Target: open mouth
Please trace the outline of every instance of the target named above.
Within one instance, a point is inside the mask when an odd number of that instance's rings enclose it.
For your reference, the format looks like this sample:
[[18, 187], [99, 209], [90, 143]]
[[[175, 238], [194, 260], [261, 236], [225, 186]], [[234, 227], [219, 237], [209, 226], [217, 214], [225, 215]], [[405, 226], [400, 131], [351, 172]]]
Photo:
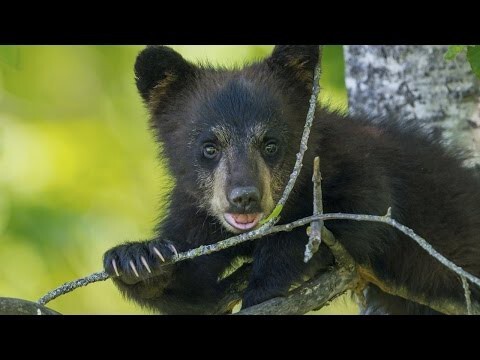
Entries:
[[226, 213], [224, 215], [226, 221], [233, 227], [239, 230], [243, 231], [253, 229], [259, 222], [263, 218], [263, 213], [242, 214]]

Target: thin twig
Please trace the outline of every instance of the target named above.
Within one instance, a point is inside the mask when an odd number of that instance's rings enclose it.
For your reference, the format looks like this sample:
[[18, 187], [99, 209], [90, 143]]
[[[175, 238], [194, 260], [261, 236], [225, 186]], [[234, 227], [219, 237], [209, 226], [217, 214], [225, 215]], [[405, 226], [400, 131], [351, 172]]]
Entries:
[[317, 64], [315, 68], [314, 73], [312, 93], [309, 102], [309, 108], [307, 114], [303, 132], [301, 139], [299, 152], [296, 155], [296, 161], [293, 170], [290, 175], [289, 180], [280, 199], [272, 212], [263, 222], [266, 222], [272, 219], [277, 219], [272, 225], [276, 223], [282, 210], [289, 197], [302, 168], [304, 155], [308, 147], [307, 145], [314, 118], [320, 87], [322, 47], [320, 45], [319, 50], [319, 56]]
[[461, 276], [462, 284], [464, 291], [466, 306], [468, 315], [472, 315], [473, 311], [472, 312], [471, 294], [468, 282], [465, 276]]
[[321, 230], [322, 234], [322, 241], [328, 246], [334, 257], [336, 263], [339, 268], [345, 269], [349, 271], [355, 271], [356, 264], [352, 256], [348, 253], [344, 247], [324, 225]]
[[[417, 242], [420, 246], [441, 263], [459, 275], [464, 277], [480, 287], [480, 279], [462, 269], [439, 253], [424, 239], [418, 235], [411, 229], [399, 223], [387, 215], [385, 216], [363, 215], [353, 214], [333, 213], [307, 217], [287, 224], [274, 226], [270, 227], [270, 222], [274, 222], [274, 218], [268, 223], [258, 229], [248, 233], [244, 233], [219, 242], [214, 244], [206, 245], [181, 253], [180, 254], [164, 264], [170, 264], [219, 251], [238, 244], [263, 237], [278, 232], [289, 231], [295, 228], [309, 224], [313, 221], [320, 220], [326, 221], [331, 220], [338, 220], [342, 219], [346, 220], [376, 222], [385, 223], [397, 229]], [[69, 282], [43, 296], [39, 301], [42, 300], [41, 304], [45, 304], [50, 301], [63, 294], [69, 292], [78, 287], [83, 286], [91, 282], [106, 280], [109, 276], [104, 272], [99, 272], [88, 277]]]
[[[308, 243], [307, 243], [304, 255], [304, 262], [307, 263], [318, 250], [322, 240], [322, 236], [323, 220], [315, 221], [311, 223]], [[314, 198], [313, 203], [313, 215], [323, 214], [323, 206], [322, 195], [321, 180], [320, 163], [320, 159], [317, 155], [314, 160], [314, 167], [313, 171], [312, 180], [314, 186], [313, 195]]]
[[275, 226], [274, 229], [283, 226], [288, 226], [288, 231], [296, 227], [305, 225], [314, 220], [322, 219], [323, 221], [344, 219], [346, 220], [376, 222], [385, 223], [397, 229], [415, 241], [427, 252], [445, 266], [457, 274], [466, 278], [480, 287], [480, 279], [467, 272], [446, 258], [438, 252], [423, 238], [418, 235], [411, 229], [399, 223], [390, 216], [389, 212], [384, 216], [366, 215], [335, 213], [313, 216], [298, 220], [286, 225]]
[[37, 301], [38, 304], [44, 305], [61, 295], [68, 293], [74, 290], [79, 287], [85, 286], [91, 283], [101, 281], [108, 280], [109, 276], [106, 272], [102, 271], [100, 272], [94, 273], [86, 277], [75, 280], [76, 281], [67, 282], [46, 294]]

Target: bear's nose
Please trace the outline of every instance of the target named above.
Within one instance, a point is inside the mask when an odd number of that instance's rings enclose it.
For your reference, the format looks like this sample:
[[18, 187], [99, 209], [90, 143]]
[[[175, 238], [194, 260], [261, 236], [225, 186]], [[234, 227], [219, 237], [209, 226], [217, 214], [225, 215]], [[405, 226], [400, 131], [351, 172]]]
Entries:
[[237, 187], [232, 190], [229, 195], [229, 200], [232, 205], [239, 209], [243, 211], [248, 211], [252, 209], [259, 202], [260, 198], [260, 192], [256, 187], [250, 186], [248, 187]]

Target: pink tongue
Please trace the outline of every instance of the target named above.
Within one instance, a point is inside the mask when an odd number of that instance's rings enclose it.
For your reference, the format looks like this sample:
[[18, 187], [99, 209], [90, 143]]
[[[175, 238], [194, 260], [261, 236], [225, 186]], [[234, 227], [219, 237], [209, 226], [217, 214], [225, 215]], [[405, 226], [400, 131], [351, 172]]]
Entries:
[[254, 221], [256, 217], [256, 214], [232, 214], [233, 217], [237, 223], [241, 224], [245, 224], [250, 223]]

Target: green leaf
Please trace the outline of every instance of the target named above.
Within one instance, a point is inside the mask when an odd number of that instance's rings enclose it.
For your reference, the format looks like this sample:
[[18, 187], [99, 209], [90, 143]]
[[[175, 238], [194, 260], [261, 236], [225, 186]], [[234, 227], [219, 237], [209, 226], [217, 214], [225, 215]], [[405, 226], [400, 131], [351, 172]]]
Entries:
[[474, 46], [469, 46], [467, 50], [467, 58], [473, 71], [476, 75], [476, 76], [480, 78], [480, 48], [479, 44]]
[[19, 48], [15, 46], [0, 46], [0, 66], [4, 64], [12, 68], [17, 69], [19, 68], [20, 60]]
[[283, 209], [283, 205], [279, 204], [274, 208], [274, 209], [270, 215], [266, 218], [261, 221], [260, 224], [261, 226], [272, 219], [277, 218], [280, 214]]
[[463, 45], [450, 45], [446, 53], [444, 55], [444, 59], [448, 61], [450, 61], [454, 60], [457, 56], [459, 54], [465, 50], [467, 46]]

